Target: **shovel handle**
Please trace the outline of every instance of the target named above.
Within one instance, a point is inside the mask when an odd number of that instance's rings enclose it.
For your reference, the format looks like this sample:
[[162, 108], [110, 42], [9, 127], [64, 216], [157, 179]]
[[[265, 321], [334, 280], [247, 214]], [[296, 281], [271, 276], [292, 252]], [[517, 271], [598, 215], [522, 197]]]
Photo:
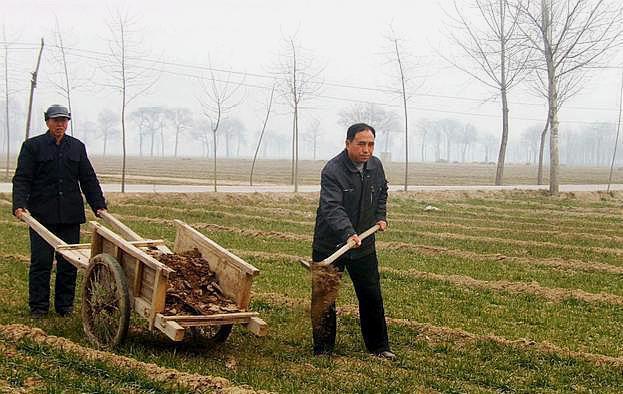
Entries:
[[[355, 246], [355, 243], [350, 237], [346, 244], [339, 249], [331, 255], [322, 261], [314, 264], [318, 266], [323, 267], [327, 266], [331, 264], [349, 250]], [[380, 226], [377, 224], [362, 233], [358, 235], [362, 241], [369, 236], [373, 234], [380, 229]]]

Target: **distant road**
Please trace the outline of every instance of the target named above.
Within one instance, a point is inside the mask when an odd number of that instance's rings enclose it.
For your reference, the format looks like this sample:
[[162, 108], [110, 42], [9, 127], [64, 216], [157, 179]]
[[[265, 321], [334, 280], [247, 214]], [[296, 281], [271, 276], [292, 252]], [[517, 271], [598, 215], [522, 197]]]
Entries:
[[[409, 191], [474, 191], [481, 190], [485, 191], [508, 190], [547, 190], [549, 185], [507, 185], [503, 186], [481, 185], [459, 185], [437, 186], [414, 186], [408, 188]], [[153, 184], [126, 184], [126, 192], [131, 193], [192, 193], [213, 192], [213, 186], [201, 185], [175, 185]], [[254, 193], [275, 192], [280, 193], [289, 192], [293, 192], [293, 186], [289, 185], [260, 185], [256, 186], [234, 185], [223, 185], [218, 187], [218, 192], [227, 193]], [[560, 192], [583, 192], [606, 191], [608, 185], [604, 184], [590, 184], [588, 185], [560, 185]], [[101, 184], [104, 192], [121, 192], [121, 184]], [[318, 185], [299, 185], [299, 192], [319, 192], [320, 186]], [[13, 190], [11, 183], [0, 183], [0, 192], [9, 193]], [[404, 185], [390, 185], [390, 191], [394, 192], [403, 191]], [[613, 184], [609, 189], [613, 191], [623, 191], [623, 184]]]

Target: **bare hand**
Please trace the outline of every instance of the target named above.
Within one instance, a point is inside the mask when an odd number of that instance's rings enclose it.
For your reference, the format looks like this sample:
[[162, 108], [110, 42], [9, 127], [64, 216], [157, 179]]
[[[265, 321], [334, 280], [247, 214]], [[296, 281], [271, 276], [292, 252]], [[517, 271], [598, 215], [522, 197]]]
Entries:
[[379, 224], [379, 231], [385, 231], [387, 227], [387, 222], [383, 221], [384, 220], [379, 220], [377, 223], [378, 226]]
[[347, 243], [349, 244], [353, 244], [353, 248], [357, 248], [361, 246], [361, 240], [357, 234], [355, 234], [348, 238]]
[[14, 214], [17, 218], [21, 220], [23, 215], [25, 214], [29, 214], [28, 210], [27, 210], [23, 208], [17, 208], [14, 213]]
[[103, 213], [106, 213], [107, 211], [107, 209], [103, 208], [102, 209], [98, 209], [96, 212], [96, 216], [101, 218]]

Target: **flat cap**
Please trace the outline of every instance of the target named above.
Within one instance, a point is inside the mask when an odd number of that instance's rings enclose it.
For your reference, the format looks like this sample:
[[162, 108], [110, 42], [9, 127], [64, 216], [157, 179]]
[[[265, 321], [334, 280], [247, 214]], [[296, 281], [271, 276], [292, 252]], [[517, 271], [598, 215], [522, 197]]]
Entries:
[[63, 118], [71, 119], [71, 115], [66, 107], [56, 104], [54, 104], [49, 107], [44, 114], [44, 117], [46, 121], [49, 119], [54, 118], [65, 117]]

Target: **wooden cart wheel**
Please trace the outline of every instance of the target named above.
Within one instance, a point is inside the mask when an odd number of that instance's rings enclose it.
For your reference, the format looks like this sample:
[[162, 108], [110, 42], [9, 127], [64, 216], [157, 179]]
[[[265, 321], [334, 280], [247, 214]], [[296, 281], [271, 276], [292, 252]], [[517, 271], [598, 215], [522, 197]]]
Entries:
[[113, 348], [123, 341], [128, 331], [130, 316], [130, 303], [127, 279], [121, 266], [114, 257], [107, 254], [99, 254], [92, 258], [83, 281], [82, 310], [83, 328], [89, 340], [101, 348]]
[[[228, 325], [221, 325], [205, 326], [201, 327], [197, 326], [192, 326], [187, 328], [187, 341], [207, 346], [223, 343], [227, 340], [234, 326], [230, 324]], [[167, 303], [177, 303], [183, 305], [183, 312], [192, 315], [204, 315], [201, 311], [191, 304], [187, 303], [180, 297], [178, 295], [170, 293], [166, 295]]]
[[188, 331], [190, 336], [194, 342], [199, 342], [200, 344], [208, 346], [216, 344], [224, 343], [227, 339], [232, 331], [233, 325], [229, 324], [230, 325], [218, 325], [199, 327], [189, 327]]

